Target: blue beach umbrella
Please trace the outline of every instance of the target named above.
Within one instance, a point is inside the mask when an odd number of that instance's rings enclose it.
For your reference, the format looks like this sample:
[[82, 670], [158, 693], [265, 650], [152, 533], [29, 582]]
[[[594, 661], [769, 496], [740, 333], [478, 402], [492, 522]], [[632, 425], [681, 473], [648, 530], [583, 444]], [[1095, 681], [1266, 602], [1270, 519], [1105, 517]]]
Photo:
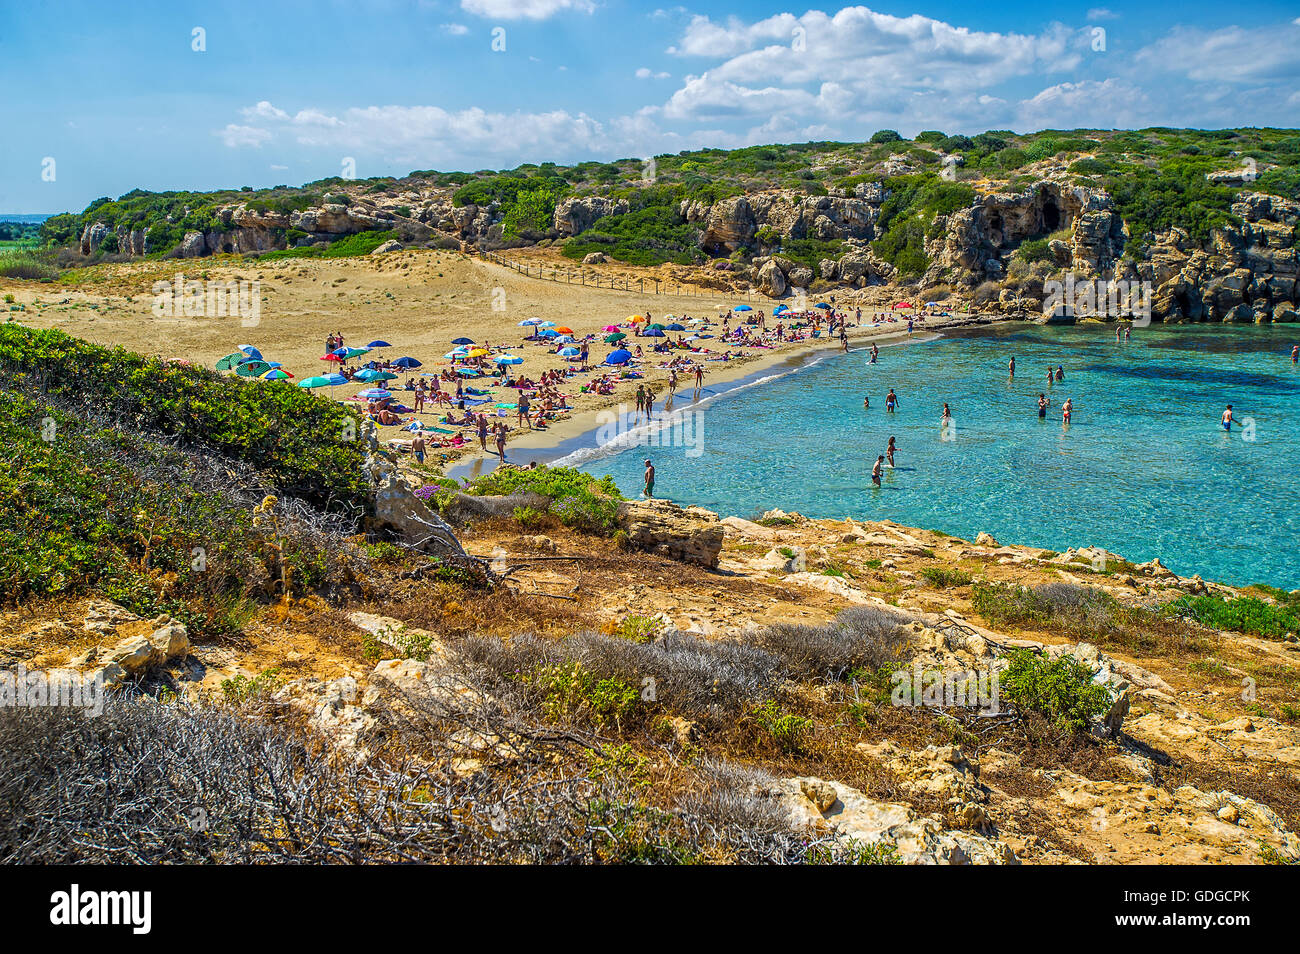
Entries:
[[453, 339], [451, 343], [455, 345], [470, 345], [475, 344], [474, 340], [466, 337], [462, 337], [455, 339]]
[[678, 323], [673, 323], [666, 326], [664, 330], [673, 331], [682, 331], [686, 330], [684, 326]]
[[752, 307], [747, 305], [743, 305], [736, 306], [733, 310], [738, 312], [745, 311], [752, 311]]
[[355, 375], [355, 379], [368, 382], [391, 380], [397, 378], [397, 374], [367, 368], [359, 372]]
[[572, 347], [567, 347], [562, 349], [558, 353], [559, 355], [568, 357], [581, 355], [580, 349]]
[[505, 355], [500, 355], [493, 359], [496, 364], [501, 365], [515, 365], [523, 363], [523, 358], [514, 355], [504, 354]]
[[654, 337], [665, 337], [665, 332], [661, 329], [653, 327], [643, 332], [643, 336]]
[[366, 347], [370, 349], [392, 347], [387, 341], [377, 340], [369, 343]]
[[553, 329], [547, 328], [538, 332], [539, 337], [553, 338], [558, 337], [559, 333]]
[[390, 397], [392, 396], [391, 392], [382, 388], [371, 388], [360, 392], [357, 396], [366, 400], [375, 400]]
[[410, 369], [422, 366], [422, 362], [412, 357], [404, 356], [393, 362], [393, 366]]
[[633, 357], [632, 353], [624, 349], [617, 349], [608, 355], [604, 363], [610, 365], [622, 365], [628, 363]]

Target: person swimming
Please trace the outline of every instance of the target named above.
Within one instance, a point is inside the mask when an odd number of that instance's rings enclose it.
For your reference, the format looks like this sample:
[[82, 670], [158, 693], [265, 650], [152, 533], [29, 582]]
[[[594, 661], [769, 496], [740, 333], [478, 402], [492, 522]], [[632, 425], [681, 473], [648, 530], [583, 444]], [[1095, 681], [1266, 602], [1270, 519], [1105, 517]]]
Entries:
[[1295, 345], [1291, 351], [1291, 359], [1293, 364], [1300, 362], [1300, 345]]
[[869, 396], [865, 396], [863, 406], [864, 410], [868, 410], [870, 406], [869, 400]]
[[1072, 398], [1068, 398], [1063, 405], [1063, 424], [1069, 424], [1071, 420], [1073, 407]]
[[1228, 404], [1221, 418], [1221, 425], [1225, 431], [1230, 432], [1232, 423], [1236, 423], [1240, 426], [1244, 426], [1241, 421], [1237, 420], [1234, 416], [1233, 409], [1233, 405]]
[[951, 420], [952, 415], [948, 403], [944, 402], [943, 405], [941, 421], [945, 423]]
[[1014, 378], [1015, 370], [1015, 359], [1012, 355], [1009, 362], [1009, 375]]
[[1058, 366], [1055, 373], [1055, 381], [1064, 381], [1064, 376], [1063, 367], [1059, 365]]
[[871, 355], [869, 363], [873, 364], [877, 362], [879, 351], [878, 347], [873, 343], [871, 350]]

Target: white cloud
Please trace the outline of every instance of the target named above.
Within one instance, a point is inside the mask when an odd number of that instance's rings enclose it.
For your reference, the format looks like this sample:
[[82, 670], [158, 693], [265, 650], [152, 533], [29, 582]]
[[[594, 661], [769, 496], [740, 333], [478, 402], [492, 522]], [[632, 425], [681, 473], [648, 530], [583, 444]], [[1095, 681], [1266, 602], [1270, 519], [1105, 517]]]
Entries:
[[217, 133], [222, 139], [224, 144], [230, 148], [259, 148], [271, 138], [272, 134], [268, 131], [260, 128], [243, 125], [229, 124]]
[[1095, 7], [1088, 10], [1086, 16], [1087, 21], [1110, 20], [1120, 18], [1118, 14], [1108, 8], [1102, 7]]
[[534, 20], [543, 20], [561, 12], [574, 11], [588, 14], [594, 12], [596, 5], [592, 0], [461, 0], [461, 8], [468, 13], [485, 18], [503, 20], [529, 19]]
[[289, 118], [287, 113], [274, 107], [270, 102], [264, 100], [251, 107], [247, 107], [241, 110], [241, 114], [247, 119], [257, 119], [284, 120]]
[[670, 77], [669, 72], [655, 72], [643, 66], [635, 71], [636, 78], [641, 79], [666, 79]]
[[448, 35], [457, 36], [463, 36], [470, 32], [468, 26], [458, 23], [445, 23], [440, 26], [440, 30]]
[[1300, 78], [1300, 64], [1294, 52], [1300, 41], [1300, 18], [1290, 24], [1243, 28], [1235, 26], [1212, 30], [1175, 26], [1162, 38], [1139, 52], [1136, 61], [1145, 69], [1184, 75], [1191, 80], [1242, 82], [1284, 82], [1293, 87]]

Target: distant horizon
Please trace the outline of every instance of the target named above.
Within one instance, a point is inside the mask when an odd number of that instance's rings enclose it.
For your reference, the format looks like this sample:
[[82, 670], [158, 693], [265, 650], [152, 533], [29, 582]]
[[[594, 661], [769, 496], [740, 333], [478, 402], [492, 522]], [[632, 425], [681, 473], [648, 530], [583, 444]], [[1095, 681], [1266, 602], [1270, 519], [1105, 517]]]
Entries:
[[[807, 140], [856, 142], [885, 127], [910, 138], [925, 128], [966, 135], [992, 129], [1290, 126], [1300, 111], [1300, 21], [1293, 4], [1262, 0], [1246, 13], [1205, 0], [1186, 0], [1174, 10], [1058, 0], [1046, 4], [1017, 0], [978, 10], [952, 0], [918, 0], [816, 9], [776, 1], [707, 0], [661, 8], [618, 0], [381, 0], [354, 6], [306, 2], [151, 0], [111, 10], [88, 0], [62, 0], [58, 4], [0, 5], [0, 87], [6, 90], [6, 150], [0, 152], [0, 206], [24, 215], [79, 211], [96, 198], [132, 191], [212, 191], [215, 183], [264, 188], [337, 176], [345, 168], [361, 179], [425, 169], [502, 169], [528, 161], [567, 163]], [[299, 58], [286, 55], [286, 38], [295, 50], [348, 50], [348, 67], [303, 73]], [[109, 49], [123, 54], [110, 73], [101, 66]]]

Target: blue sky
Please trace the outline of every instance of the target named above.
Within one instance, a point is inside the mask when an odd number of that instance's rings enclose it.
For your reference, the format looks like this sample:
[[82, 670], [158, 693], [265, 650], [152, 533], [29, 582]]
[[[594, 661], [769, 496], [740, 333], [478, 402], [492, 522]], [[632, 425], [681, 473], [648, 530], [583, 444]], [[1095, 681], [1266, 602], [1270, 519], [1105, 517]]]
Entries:
[[0, 213], [77, 211], [96, 197], [129, 191], [295, 184], [341, 173], [350, 158], [359, 178], [425, 169], [507, 168], [525, 161], [607, 159], [701, 147], [827, 139], [858, 140], [885, 126], [904, 132], [1168, 125], [1172, 126], [1300, 125], [1300, 11], [1294, 3], [1105, 4], [1007, 1], [987, 6], [950, 2], [876, 3], [870, 6], [703, 2], [669, 6], [614, 0], [226, 0], [116, 3], [52, 0], [42, 3], [0, 2]]

